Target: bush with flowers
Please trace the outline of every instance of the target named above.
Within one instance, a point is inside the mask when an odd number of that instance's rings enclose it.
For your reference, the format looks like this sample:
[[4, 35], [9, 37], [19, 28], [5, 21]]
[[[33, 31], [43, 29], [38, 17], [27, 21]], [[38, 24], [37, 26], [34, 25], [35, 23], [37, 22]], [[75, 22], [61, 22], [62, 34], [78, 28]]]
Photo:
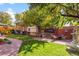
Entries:
[[0, 26], [0, 33], [3, 34], [11, 34], [11, 30], [13, 30], [9, 27], [6, 27], [6, 28], [2, 26]]

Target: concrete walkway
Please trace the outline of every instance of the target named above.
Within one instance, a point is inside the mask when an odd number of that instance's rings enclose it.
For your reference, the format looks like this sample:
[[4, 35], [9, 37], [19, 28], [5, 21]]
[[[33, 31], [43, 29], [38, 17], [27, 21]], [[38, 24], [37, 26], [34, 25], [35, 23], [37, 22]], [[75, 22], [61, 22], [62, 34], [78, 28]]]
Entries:
[[66, 45], [71, 44], [72, 40], [72, 39], [58, 40], [51, 39], [43, 38], [34, 38], [37, 40], [50, 42], [54, 42], [54, 43]]
[[71, 44], [72, 40], [70, 39], [71, 40], [66, 39], [64, 40], [57, 40], [53, 42], [56, 43], [66, 45]]
[[[0, 47], [0, 56], [16, 56], [17, 52], [18, 52], [20, 47], [22, 43], [22, 41], [15, 39], [11, 39], [9, 40], [13, 43], [9, 44], [4, 43], [6, 44], [1, 44]], [[1, 36], [0, 38], [2, 38]], [[3, 36], [3, 38], [4, 38], [4, 37]]]

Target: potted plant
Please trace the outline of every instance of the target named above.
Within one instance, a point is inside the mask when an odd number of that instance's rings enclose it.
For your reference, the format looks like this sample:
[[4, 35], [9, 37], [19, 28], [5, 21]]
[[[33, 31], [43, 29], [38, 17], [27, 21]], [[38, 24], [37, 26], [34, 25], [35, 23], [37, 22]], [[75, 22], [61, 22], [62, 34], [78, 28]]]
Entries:
[[11, 42], [8, 38], [4, 38], [4, 41], [9, 44], [11, 44]]

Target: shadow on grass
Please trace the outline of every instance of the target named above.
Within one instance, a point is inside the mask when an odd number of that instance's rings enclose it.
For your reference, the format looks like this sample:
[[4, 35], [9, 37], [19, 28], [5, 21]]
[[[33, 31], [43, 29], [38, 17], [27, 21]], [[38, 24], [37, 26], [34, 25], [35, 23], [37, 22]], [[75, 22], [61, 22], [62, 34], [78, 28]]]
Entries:
[[45, 42], [34, 40], [26, 40], [28, 41], [23, 41], [23, 43], [19, 51], [20, 53], [20, 51], [24, 51], [24, 53], [31, 52], [33, 52], [34, 49], [38, 49], [38, 47], [42, 45], [44, 48], [44, 44], [47, 42]]

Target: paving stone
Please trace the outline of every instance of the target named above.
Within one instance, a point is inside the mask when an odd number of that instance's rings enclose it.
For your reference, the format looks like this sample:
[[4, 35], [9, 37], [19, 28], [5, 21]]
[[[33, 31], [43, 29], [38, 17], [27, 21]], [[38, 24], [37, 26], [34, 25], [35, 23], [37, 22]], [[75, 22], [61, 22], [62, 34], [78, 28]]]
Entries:
[[4, 44], [0, 45], [0, 56], [16, 56], [16, 54], [17, 54], [22, 43], [22, 41], [15, 39], [11, 39], [9, 40], [13, 43], [11, 44]]

